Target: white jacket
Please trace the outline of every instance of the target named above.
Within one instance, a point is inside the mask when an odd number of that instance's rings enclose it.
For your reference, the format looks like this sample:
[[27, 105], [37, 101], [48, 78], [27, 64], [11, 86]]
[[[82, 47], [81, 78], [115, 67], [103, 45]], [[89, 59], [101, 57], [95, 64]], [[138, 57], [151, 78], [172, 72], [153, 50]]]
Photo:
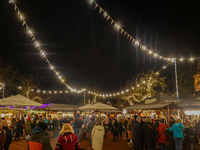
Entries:
[[92, 140], [92, 148], [95, 150], [102, 150], [104, 135], [104, 131], [105, 133], [104, 128], [104, 127], [100, 125], [96, 126], [96, 124], [93, 128], [91, 136]]

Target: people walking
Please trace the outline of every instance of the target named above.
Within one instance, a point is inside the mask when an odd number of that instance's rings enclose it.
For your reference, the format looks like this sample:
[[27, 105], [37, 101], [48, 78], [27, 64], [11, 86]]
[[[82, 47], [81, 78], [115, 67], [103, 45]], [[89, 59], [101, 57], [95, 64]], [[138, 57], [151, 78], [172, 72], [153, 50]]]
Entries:
[[118, 122], [116, 118], [114, 118], [112, 122], [112, 126], [113, 138], [114, 143], [116, 141], [115, 136], [118, 140], [118, 136], [119, 126]]
[[81, 129], [84, 122], [83, 122], [82, 118], [78, 116], [75, 120], [76, 128], [77, 135], [80, 141], [81, 141]]
[[125, 130], [127, 142], [129, 143], [128, 131], [127, 130], [127, 125], [129, 121], [127, 117], [126, 116], [124, 123]]
[[122, 139], [122, 133], [124, 129], [122, 118], [120, 118], [118, 123], [119, 125], [119, 134]]
[[29, 116], [27, 120], [26, 119], [25, 128], [26, 140], [28, 140], [31, 134], [32, 126], [31, 118]]
[[167, 150], [165, 145], [166, 139], [166, 137], [164, 133], [165, 133], [166, 125], [165, 123], [164, 125], [164, 120], [162, 119], [160, 120], [159, 121], [159, 126], [157, 130], [158, 132], [157, 137], [159, 145], [161, 150]]
[[9, 147], [12, 141], [12, 134], [10, 128], [9, 129], [7, 121], [3, 121], [2, 124], [3, 128], [2, 129], [4, 130], [6, 137], [6, 139], [3, 147], [4, 149], [5, 150], [9, 150]]
[[133, 129], [134, 137], [134, 149], [136, 150], [140, 150], [138, 149], [142, 148], [142, 143], [143, 133], [143, 129], [141, 125], [140, 126], [141, 119], [142, 118], [138, 117], [136, 119], [136, 123], [135, 121]]
[[132, 120], [130, 117], [128, 124], [127, 125], [127, 129], [129, 141], [129, 143], [128, 141], [129, 147], [133, 147], [133, 138], [134, 140], [133, 131]]
[[92, 142], [91, 135], [93, 128], [95, 125], [96, 124], [95, 119], [96, 118], [92, 117], [88, 125], [88, 130], [90, 139], [89, 148], [87, 149], [91, 149], [92, 147]]
[[59, 136], [59, 122], [57, 118], [55, 116], [52, 123], [53, 125], [53, 137], [56, 138]]
[[177, 119], [175, 123], [171, 128], [172, 129], [167, 129], [168, 131], [173, 132], [174, 141], [176, 150], [182, 150], [182, 148], [184, 137], [183, 131], [185, 128], [183, 124], [182, 124], [180, 119]]
[[27, 146], [27, 150], [52, 150], [51, 144], [49, 139], [50, 138], [46, 136], [47, 128], [47, 124], [45, 122], [41, 121], [39, 121], [37, 125], [37, 127], [33, 128], [31, 135], [31, 136], [28, 140]]
[[22, 123], [17, 117], [16, 122], [16, 132], [15, 141], [17, 138], [19, 142], [20, 139], [20, 135], [22, 132], [23, 130]]
[[92, 131], [92, 138], [91, 136], [92, 140], [92, 146], [93, 150], [102, 150], [104, 135], [105, 130], [104, 132], [103, 122], [102, 124], [100, 120], [98, 121], [97, 122]]
[[192, 127], [192, 123], [189, 119], [186, 126], [185, 124], [185, 132], [186, 136], [187, 148], [189, 150], [195, 150], [195, 142], [196, 144], [198, 140], [196, 136], [197, 135], [195, 131], [194, 127]]
[[109, 126], [109, 120], [108, 116], [106, 116], [103, 121], [104, 125], [104, 127], [105, 133], [104, 138], [107, 138], [107, 133]]
[[60, 135], [56, 144], [56, 146], [55, 150], [80, 150], [80, 145], [78, 137], [77, 137], [72, 128], [71, 125], [67, 124], [69, 123], [64, 123], [66, 124], [63, 124], [62, 128], [59, 134], [60, 134]]
[[157, 131], [156, 126], [153, 122], [152, 124], [150, 117], [147, 117], [146, 120], [146, 125], [145, 123], [143, 127], [144, 131], [144, 138], [145, 150], [154, 150], [155, 148], [156, 143], [156, 139]]

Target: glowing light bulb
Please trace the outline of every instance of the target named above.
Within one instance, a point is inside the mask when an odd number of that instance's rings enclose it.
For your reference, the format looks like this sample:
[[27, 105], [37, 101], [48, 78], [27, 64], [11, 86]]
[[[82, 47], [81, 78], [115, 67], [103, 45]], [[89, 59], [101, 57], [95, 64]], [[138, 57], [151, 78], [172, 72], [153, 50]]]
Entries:
[[104, 14], [105, 18], [107, 15], [107, 13], [105, 11]]
[[57, 94], [57, 91], [54, 91], [55, 94]]
[[118, 96], [120, 93], [117, 93]]
[[135, 41], [135, 45], [139, 45], [139, 42], [137, 41]]
[[19, 85], [18, 89], [22, 89], [21, 85], [20, 87]]
[[167, 68], [165, 67], [167, 66], [163, 66], [163, 69]]
[[170, 61], [170, 58], [166, 59], [169, 61]]
[[103, 97], [105, 97], [104, 93], [102, 96]]
[[21, 21], [23, 18], [23, 16], [21, 14], [20, 17]]
[[137, 87], [141, 86], [139, 85], [138, 83]]
[[54, 67], [53, 66], [50, 67], [53, 71]]
[[56, 72], [56, 75], [59, 75], [59, 72]]
[[40, 54], [43, 56], [45, 56], [45, 53], [43, 52]]
[[127, 92], [130, 90], [126, 89], [126, 93]]
[[99, 96], [101, 97], [101, 93]]
[[62, 93], [62, 91], [59, 92]]
[[181, 58], [180, 61], [183, 61], [185, 59]]
[[194, 59], [195, 58], [190, 58], [190, 61], [193, 61]]
[[88, 93], [91, 93], [89, 90]]
[[134, 87], [131, 88], [134, 89]]
[[68, 91], [65, 91], [65, 93], [68, 93]]
[[143, 85], [144, 84], [147, 82], [143, 81]]
[[157, 76], [159, 73], [160, 72], [156, 72]]
[[31, 89], [32, 93], [34, 90], [35, 89]]
[[36, 42], [35, 45], [37, 47], [39, 47], [40, 46], [38, 42]]
[[60, 80], [63, 82], [64, 82], [64, 79]]
[[152, 54], [152, 51], [150, 50], [147, 52], [150, 54]]
[[118, 30], [120, 27], [119, 25], [116, 26]]
[[37, 90], [37, 92], [40, 92], [40, 90]]
[[147, 48], [144, 46], [142, 46], [142, 49], [145, 50]]
[[46, 91], [43, 91], [43, 93], [46, 93]]
[[60, 76], [59, 76], [58, 75], [59, 79], [63, 78]]
[[14, 0], [9, 0], [9, 3], [14, 3]]
[[124, 94], [124, 91], [120, 92], [123, 94]]
[[32, 32], [29, 28], [28, 33], [32, 35]]
[[114, 97], [116, 94], [113, 94]]
[[53, 92], [49, 91], [49, 95], [50, 94]]
[[154, 57], [157, 57], [159, 55], [155, 53], [154, 52]]
[[108, 95], [111, 97], [112, 97], [112, 94]]
[[108, 95], [105, 96], [108, 97]]

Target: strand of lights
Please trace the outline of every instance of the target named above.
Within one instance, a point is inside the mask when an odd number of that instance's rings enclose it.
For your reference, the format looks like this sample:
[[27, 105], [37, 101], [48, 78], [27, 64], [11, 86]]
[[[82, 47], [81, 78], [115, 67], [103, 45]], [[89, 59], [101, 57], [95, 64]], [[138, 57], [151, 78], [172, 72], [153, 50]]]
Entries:
[[104, 18], [106, 18], [106, 21], [111, 20], [110, 25], [114, 25], [114, 28], [122, 34], [130, 41], [136, 46], [140, 48], [141, 50], [146, 52], [147, 54], [152, 55], [152, 56], [161, 60], [169, 61], [173, 62], [176, 60], [174, 59], [181, 61], [185, 60], [194, 61], [196, 59], [200, 59], [200, 57], [195, 57], [187, 58], [183, 59], [185, 58], [170, 58], [164, 57], [158, 54], [147, 48], [143, 45], [140, 43], [135, 39], [126, 31], [110, 16], [107, 13], [95, 0], [89, 0], [90, 5], [91, 4], [94, 3], [94, 9], [100, 8], [99, 9], [99, 14], [102, 13], [103, 13]]
[[[40, 52], [41, 56], [45, 61], [48, 65], [49, 67], [55, 74], [58, 78], [71, 92], [80, 93], [87, 91], [86, 88], [79, 90], [73, 88], [67, 84], [60, 74], [50, 62], [47, 57], [44, 51], [41, 47], [39, 42], [36, 39], [33, 33], [26, 22], [22, 14], [19, 9], [14, 0], [9, 0], [9, 3], [13, 3], [15, 11], [17, 11], [19, 17], [22, 22], [22, 25], [26, 27], [27, 34], [30, 36], [35, 46], [38, 50]], [[174, 60], [174, 58], [165, 58], [161, 56], [160, 56], [152, 51], [147, 49], [146, 47], [142, 45], [131, 36], [123, 29], [107, 14], [95, 1], [91, 0], [90, 0], [91, 4], [93, 2], [95, 2], [95, 10], [98, 6], [100, 8], [99, 13], [104, 12], [104, 17], [106, 17], [108, 22], [109, 19], [111, 19], [111, 26], [114, 22], [115, 24], [115, 26], [114, 26], [117, 30], [121, 30], [121, 34], [124, 33], [124, 37], [126, 34], [128, 39], [129, 38], [135, 45], [140, 47], [141, 49], [146, 51], [150, 54], [161, 59], [167, 60], [171, 62], [175, 61]], [[92, 94], [93, 95], [105, 98], [106, 97], [115, 97], [121, 95], [125, 94], [124, 93], [129, 91], [130, 89], [125, 90], [127, 91], [123, 91], [111, 94], [100, 94], [90, 91], [88, 91], [88, 94]], [[65, 91], [47, 91], [35, 90], [39, 93], [41, 92], [44, 93], [50, 93], [48, 94], [54, 93], [54, 94], [67, 92]], [[156, 71], [156, 75], [159, 75], [159, 70], [157, 73]], [[161, 69], [161, 70], [165, 68], [166, 68], [167, 65]], [[193, 59], [194, 58], [190, 58], [191, 62]], [[136, 86], [138, 87], [141, 85], [139, 84]], [[22, 89], [22, 87], [17, 87], [20, 89]]]
[[14, 4], [14, 8], [16, 12], [17, 11], [19, 17], [22, 22], [22, 25], [25, 26], [27, 33], [31, 38], [31, 39], [33, 42], [35, 46], [38, 50], [41, 55], [41, 56], [45, 61], [48, 65], [49, 67], [55, 74], [62, 83], [67, 86], [67, 88], [71, 90], [72, 92], [81, 93], [84, 91], [86, 91], [86, 89], [84, 88], [80, 90], [75, 89], [68, 85], [59, 73], [55, 68], [50, 62], [46, 55], [44, 50], [41, 47], [41, 45], [37, 40], [27, 23], [23, 16], [14, 0], [9, 0], [9, 3], [13, 3]]

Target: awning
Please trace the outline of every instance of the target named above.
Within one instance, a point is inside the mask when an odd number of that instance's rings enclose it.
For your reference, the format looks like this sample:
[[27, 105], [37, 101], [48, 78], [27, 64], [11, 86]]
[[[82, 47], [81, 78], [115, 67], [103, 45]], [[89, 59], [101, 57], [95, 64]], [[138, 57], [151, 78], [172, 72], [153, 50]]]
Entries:
[[118, 110], [118, 108], [113, 107], [106, 104], [105, 104], [98, 102], [98, 103], [90, 105], [90, 104], [80, 107], [78, 108], [81, 110]]
[[48, 103], [50, 104], [43, 104], [47, 106], [43, 109], [46, 111], [73, 111], [77, 110], [79, 106], [77, 105], [62, 104], [52, 103]]

